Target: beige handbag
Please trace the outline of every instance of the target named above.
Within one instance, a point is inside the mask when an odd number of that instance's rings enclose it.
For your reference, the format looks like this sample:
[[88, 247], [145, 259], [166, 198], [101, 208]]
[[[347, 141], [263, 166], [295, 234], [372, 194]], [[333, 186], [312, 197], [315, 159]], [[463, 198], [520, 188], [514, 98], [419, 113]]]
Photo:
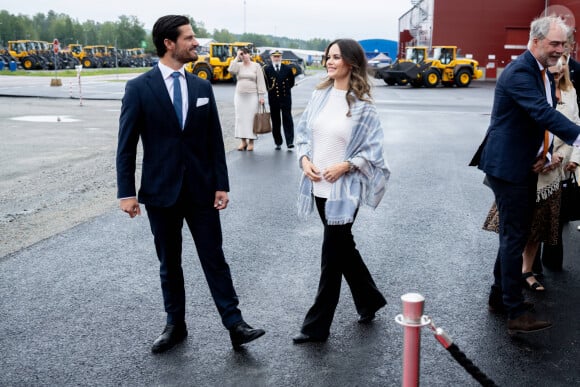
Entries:
[[261, 104], [259, 109], [257, 113], [255, 114], [253, 124], [253, 134], [261, 134], [270, 133], [272, 130], [270, 118], [270, 112], [266, 111], [265, 104]]

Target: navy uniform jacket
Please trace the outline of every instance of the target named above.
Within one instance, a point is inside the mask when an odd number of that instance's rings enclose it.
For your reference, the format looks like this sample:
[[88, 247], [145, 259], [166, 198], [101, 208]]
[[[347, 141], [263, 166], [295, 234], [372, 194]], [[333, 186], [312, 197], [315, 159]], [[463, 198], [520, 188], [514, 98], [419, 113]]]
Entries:
[[[512, 183], [524, 183], [528, 181], [532, 167], [543, 141], [545, 128], [569, 144], [573, 144], [580, 133], [580, 128], [547, 103], [543, 79], [536, 60], [530, 52], [526, 51], [506, 67], [499, 78], [496, 87], [490, 125], [483, 141], [469, 165], [477, 166], [487, 174]], [[556, 102], [554, 83], [551, 75], [549, 75], [552, 92], [552, 101]]]
[[159, 67], [155, 66], [152, 70], [134, 79], [127, 82], [121, 109], [116, 162], [117, 172], [118, 198], [122, 198], [136, 196], [135, 179], [135, 171], [138, 141], [141, 137], [143, 149], [142, 175], [138, 197], [139, 203], [160, 207], [172, 206], [177, 200], [183, 184], [188, 184], [192, 191], [192, 199], [195, 203], [213, 205], [216, 191], [230, 191], [222, 132], [213, 91], [210, 83], [185, 71], [188, 93], [188, 111], [184, 113], [185, 123], [182, 131]]
[[291, 67], [282, 63], [278, 72], [274, 69], [274, 65], [271, 64], [264, 67], [264, 71], [266, 83], [268, 90], [268, 100], [270, 105], [277, 105], [281, 107], [291, 107], [291, 89], [295, 84], [295, 78]]

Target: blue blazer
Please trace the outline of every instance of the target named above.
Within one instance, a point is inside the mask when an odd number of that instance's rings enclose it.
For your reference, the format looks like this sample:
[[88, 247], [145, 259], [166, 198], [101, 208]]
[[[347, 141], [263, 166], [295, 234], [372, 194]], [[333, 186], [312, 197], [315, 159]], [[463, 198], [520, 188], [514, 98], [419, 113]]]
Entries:
[[[516, 183], [526, 183], [532, 173], [531, 169], [544, 138], [544, 131], [547, 129], [568, 144], [572, 144], [580, 133], [580, 127], [573, 123], [547, 102], [544, 84], [537, 62], [531, 52], [527, 51], [505, 67], [497, 82], [490, 124], [485, 137], [470, 164], [478, 167], [487, 174], [506, 181]], [[549, 73], [552, 92], [552, 101], [556, 102], [553, 78]]]
[[184, 183], [193, 191], [192, 199], [195, 203], [212, 205], [216, 191], [229, 191], [229, 183], [222, 132], [213, 90], [210, 83], [186, 72], [189, 108], [185, 115], [185, 121], [183, 131], [180, 126], [159, 67], [154, 68], [138, 77], [127, 82], [119, 122], [118, 146], [116, 159], [118, 194], [118, 198], [122, 198], [136, 196], [135, 175], [138, 142], [141, 138], [143, 150], [142, 175], [138, 197], [139, 203], [160, 207], [172, 206], [176, 201]]

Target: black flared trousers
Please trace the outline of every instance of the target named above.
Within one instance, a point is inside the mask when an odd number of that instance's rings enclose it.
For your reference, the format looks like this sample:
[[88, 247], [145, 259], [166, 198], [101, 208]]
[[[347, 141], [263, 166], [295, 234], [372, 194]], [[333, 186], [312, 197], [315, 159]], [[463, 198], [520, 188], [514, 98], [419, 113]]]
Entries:
[[315, 197], [316, 206], [324, 227], [324, 232], [321, 259], [321, 271], [317, 295], [314, 303], [307, 313], [301, 329], [302, 333], [318, 338], [324, 339], [328, 337], [336, 307], [338, 303], [343, 275], [351, 291], [355, 306], [358, 314], [362, 315], [374, 312], [386, 304], [386, 300], [378, 289], [357, 248], [351, 231], [353, 223], [342, 225], [327, 225], [324, 207], [327, 199]]

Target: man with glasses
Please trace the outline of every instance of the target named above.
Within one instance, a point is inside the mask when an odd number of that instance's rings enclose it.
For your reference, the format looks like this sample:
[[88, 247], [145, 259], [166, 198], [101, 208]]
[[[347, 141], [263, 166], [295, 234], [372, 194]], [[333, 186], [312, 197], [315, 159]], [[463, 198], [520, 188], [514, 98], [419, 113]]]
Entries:
[[506, 67], [499, 78], [496, 86], [490, 124], [484, 139], [470, 163], [485, 172], [487, 185], [493, 190], [499, 213], [499, 247], [494, 269], [494, 283], [491, 288], [488, 302], [490, 311], [508, 314], [508, 333], [530, 333], [550, 328], [553, 323], [535, 318], [530, 312], [534, 305], [524, 301], [522, 290], [522, 254], [528, 238], [535, 203], [538, 172], [550, 162], [550, 149], [553, 133], [569, 144], [580, 146], [580, 127], [573, 123], [554, 108], [556, 102], [553, 75], [545, 73], [548, 67], [555, 65], [564, 51], [569, 30], [561, 18], [551, 16], [537, 18], [531, 23], [528, 49]]

